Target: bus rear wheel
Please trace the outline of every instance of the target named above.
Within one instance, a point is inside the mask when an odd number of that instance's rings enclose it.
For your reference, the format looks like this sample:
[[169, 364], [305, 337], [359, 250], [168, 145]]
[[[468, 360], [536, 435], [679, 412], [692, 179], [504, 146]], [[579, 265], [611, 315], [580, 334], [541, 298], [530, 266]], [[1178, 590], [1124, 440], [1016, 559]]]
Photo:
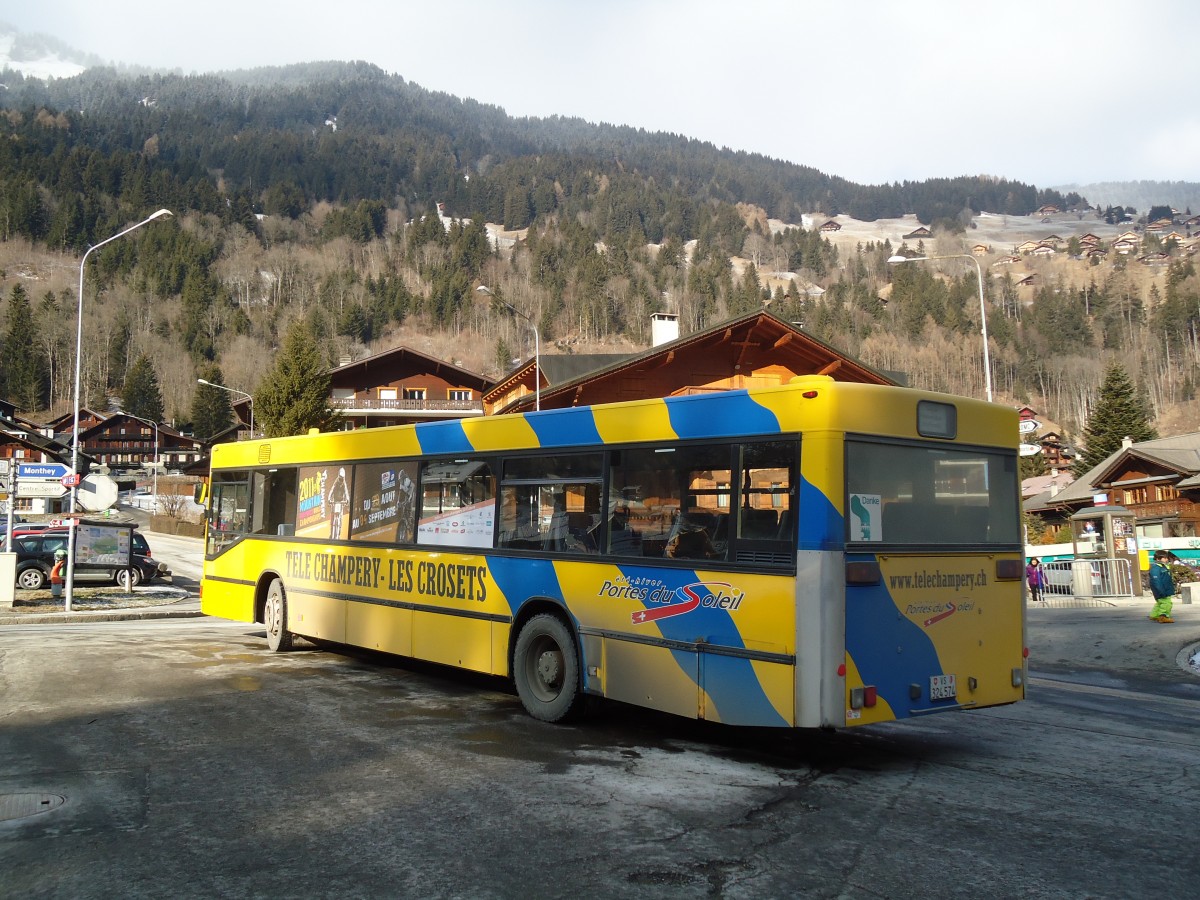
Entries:
[[274, 652], [285, 652], [291, 650], [293, 645], [293, 635], [287, 628], [287, 608], [285, 591], [281, 579], [274, 579], [269, 586], [264, 606], [264, 623], [266, 627], [268, 648]]
[[554, 723], [566, 720], [579, 711], [582, 701], [579, 654], [571, 631], [557, 616], [542, 614], [531, 618], [520, 631], [514, 651], [514, 679], [518, 695], [528, 713], [538, 720]]

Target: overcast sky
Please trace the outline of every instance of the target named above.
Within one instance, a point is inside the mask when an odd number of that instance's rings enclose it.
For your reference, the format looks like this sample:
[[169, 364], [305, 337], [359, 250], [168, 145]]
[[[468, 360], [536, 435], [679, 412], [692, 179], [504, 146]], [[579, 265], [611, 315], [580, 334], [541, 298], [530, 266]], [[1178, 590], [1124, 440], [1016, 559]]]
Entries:
[[1046, 186], [1128, 180], [1200, 181], [1200, 104], [1193, 95], [1200, 33], [1200, 1], [1160, 0], [1149, 5], [1103, 0], [873, 2], [866, 0], [510, 0], [281, 2], [214, 0], [189, 5], [147, 0], [0, 0], [0, 18], [24, 32], [43, 32], [105, 60], [195, 72], [320, 60], [365, 60], [424, 87], [501, 106], [512, 116], [562, 115], [671, 132], [803, 164], [864, 184], [984, 173]]

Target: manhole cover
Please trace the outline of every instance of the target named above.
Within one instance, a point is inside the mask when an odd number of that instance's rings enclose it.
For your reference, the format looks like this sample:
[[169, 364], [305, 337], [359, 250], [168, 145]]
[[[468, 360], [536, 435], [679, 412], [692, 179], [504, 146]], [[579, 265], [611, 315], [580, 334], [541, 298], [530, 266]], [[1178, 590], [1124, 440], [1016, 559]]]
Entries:
[[14, 794], [0, 794], [0, 821], [7, 821], [31, 816], [50, 811], [65, 803], [65, 798], [59, 795], [46, 793], [18, 793]]

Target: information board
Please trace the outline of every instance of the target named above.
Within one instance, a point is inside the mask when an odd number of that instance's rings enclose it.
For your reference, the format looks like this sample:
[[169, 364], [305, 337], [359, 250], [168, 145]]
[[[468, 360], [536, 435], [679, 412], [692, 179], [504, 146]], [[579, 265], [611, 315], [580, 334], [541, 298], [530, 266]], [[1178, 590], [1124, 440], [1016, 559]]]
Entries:
[[75, 564], [91, 564], [129, 567], [131, 560], [132, 534], [132, 526], [81, 523], [77, 526], [75, 556]]

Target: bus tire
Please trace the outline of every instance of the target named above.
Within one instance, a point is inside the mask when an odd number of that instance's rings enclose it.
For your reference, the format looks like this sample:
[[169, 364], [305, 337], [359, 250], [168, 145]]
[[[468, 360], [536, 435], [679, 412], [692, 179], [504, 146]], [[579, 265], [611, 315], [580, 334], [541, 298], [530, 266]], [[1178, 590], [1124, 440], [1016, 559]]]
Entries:
[[519, 698], [529, 714], [540, 721], [554, 723], [569, 719], [579, 711], [583, 698], [581, 687], [579, 653], [572, 633], [559, 617], [548, 614], [539, 614], [530, 619], [521, 629], [514, 651], [514, 680]]
[[264, 605], [264, 623], [266, 627], [268, 648], [273, 652], [287, 652], [293, 648], [293, 635], [287, 628], [287, 607], [285, 591], [281, 580], [277, 578], [270, 583]]

